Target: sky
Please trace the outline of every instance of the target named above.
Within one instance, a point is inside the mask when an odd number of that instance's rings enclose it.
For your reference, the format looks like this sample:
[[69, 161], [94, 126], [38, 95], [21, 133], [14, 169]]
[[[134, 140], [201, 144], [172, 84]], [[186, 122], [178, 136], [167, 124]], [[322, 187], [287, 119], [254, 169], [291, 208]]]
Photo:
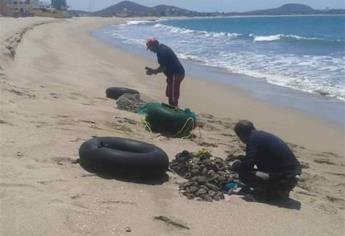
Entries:
[[[171, 5], [192, 10], [201, 11], [205, 12], [206, 11], [210, 12], [213, 11], [223, 11], [227, 12], [234, 11], [245, 11], [263, 9], [279, 7], [280, 6], [287, 3], [299, 3], [308, 5], [316, 9], [324, 9], [325, 7], [334, 8], [345, 8], [344, 0], [276, 0], [131, 0], [137, 3], [148, 6], [153, 6], [161, 4]], [[67, 0], [68, 5], [73, 9], [78, 10], [94, 11], [102, 9], [117, 3], [122, 0]]]

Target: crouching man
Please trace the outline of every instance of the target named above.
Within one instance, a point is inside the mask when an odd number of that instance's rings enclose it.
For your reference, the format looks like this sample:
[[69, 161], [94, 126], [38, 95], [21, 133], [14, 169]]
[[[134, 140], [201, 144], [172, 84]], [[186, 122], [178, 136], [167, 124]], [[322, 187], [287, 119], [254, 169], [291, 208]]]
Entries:
[[246, 144], [246, 154], [244, 159], [240, 161], [236, 161], [232, 166], [232, 170], [238, 172], [241, 182], [249, 187], [254, 189], [254, 193], [267, 200], [274, 199], [274, 200], [283, 199], [288, 199], [290, 191], [297, 185], [299, 175], [301, 174], [300, 164], [286, 143], [272, 134], [262, 131], [256, 130], [252, 122], [244, 120], [242, 120], [235, 125], [234, 130], [241, 141]]

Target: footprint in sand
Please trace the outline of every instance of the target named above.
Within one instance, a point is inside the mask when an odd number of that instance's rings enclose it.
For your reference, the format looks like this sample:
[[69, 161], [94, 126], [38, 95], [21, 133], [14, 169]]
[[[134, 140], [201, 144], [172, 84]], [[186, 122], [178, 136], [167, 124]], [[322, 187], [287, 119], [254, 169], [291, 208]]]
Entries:
[[320, 164], [335, 165], [337, 165], [335, 163], [331, 161], [326, 158], [321, 158], [319, 159], [315, 159], [314, 162]]
[[68, 118], [71, 116], [65, 115], [55, 115], [57, 116], [53, 116], [53, 118]]
[[38, 169], [40, 168], [33, 166], [35, 165], [27, 165], [24, 167], [30, 170], [33, 170]]
[[115, 201], [117, 200], [111, 200], [107, 201], [100, 201], [101, 204], [108, 204], [106, 205], [110, 204], [114, 204], [129, 205], [137, 205], [137, 203], [129, 201], [119, 200]]
[[7, 80], [6, 74], [5, 74], [1, 72], [0, 73], [0, 78], [3, 80]]
[[88, 120], [82, 120], [78, 119], [74, 121], [78, 122], [85, 123], [93, 125], [97, 124], [96, 123], [96, 122]]
[[1, 120], [0, 118], [0, 124], [5, 124], [11, 126], [13, 126], [13, 124], [8, 122], [4, 120]]
[[100, 97], [96, 97], [93, 99], [104, 101], [108, 101], [108, 99], [106, 98]]
[[69, 98], [73, 100], [78, 100], [80, 98], [87, 99], [88, 97], [82, 94], [75, 92], [71, 92]]
[[101, 130], [103, 129], [97, 126], [95, 121], [89, 120], [73, 119], [73, 122], [82, 123], [88, 124], [89, 126], [89, 128], [100, 130]]
[[218, 145], [213, 143], [202, 142], [197, 144], [204, 147], [214, 147], [214, 148], [218, 147]]
[[30, 184], [16, 183], [0, 183], [0, 187], [5, 188], [29, 188], [33, 189], [38, 190], [36, 186]]
[[134, 125], [137, 124], [137, 121], [134, 120], [126, 117], [115, 117], [117, 116], [114, 117], [117, 122], [120, 123], [126, 123]]
[[333, 196], [331, 196], [327, 195], [326, 198], [329, 201], [337, 205], [339, 208], [344, 209], [345, 209], [345, 200], [341, 198]]
[[22, 91], [15, 89], [14, 90], [13, 88], [8, 90], [9, 92], [14, 94], [18, 96], [24, 96], [32, 99], [36, 98], [36, 95], [33, 94], [27, 91]]
[[332, 152], [323, 152], [321, 153], [317, 153], [316, 156], [326, 157], [330, 157], [339, 158], [341, 157], [337, 154]]
[[78, 97], [87, 98], [88, 98], [88, 97], [82, 94], [75, 92], [71, 92], [70, 95]]
[[60, 179], [56, 179], [52, 180], [38, 181], [36, 182], [42, 185], [46, 185], [55, 183], [59, 183], [66, 182], [66, 180]]
[[71, 140], [68, 142], [73, 142], [73, 143], [77, 142], [86, 141], [86, 139], [80, 138], [76, 138]]
[[238, 137], [234, 134], [228, 133], [221, 133], [222, 136], [229, 137], [237, 138]]
[[24, 157], [24, 154], [18, 151], [16, 154], [16, 156], [19, 160], [20, 159]]
[[59, 165], [70, 164], [77, 164], [78, 162], [78, 160], [68, 157], [54, 157], [53, 156], [52, 161]]
[[93, 177], [98, 175], [95, 174], [83, 174], [80, 176], [84, 178], [87, 177]]
[[93, 103], [81, 103], [81, 104], [87, 106], [91, 106], [95, 104]]
[[50, 96], [55, 99], [59, 99], [60, 97], [60, 95], [56, 93], [49, 93]]
[[80, 194], [76, 194], [70, 197], [70, 198], [74, 200], [77, 199], [82, 198], [82, 197], [87, 195], [82, 193]]
[[35, 126], [36, 128], [40, 128], [48, 125], [48, 123], [44, 121], [33, 121], [29, 122], [36, 125]]
[[326, 172], [332, 175], [345, 177], [345, 173], [331, 172]]

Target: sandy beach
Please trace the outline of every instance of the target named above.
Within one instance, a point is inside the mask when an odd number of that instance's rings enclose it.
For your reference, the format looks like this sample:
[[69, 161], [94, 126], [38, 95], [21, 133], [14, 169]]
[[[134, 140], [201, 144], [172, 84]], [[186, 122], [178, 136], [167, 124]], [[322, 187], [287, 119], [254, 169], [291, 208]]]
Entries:
[[[141, 235], [216, 235], [254, 235], [258, 236], [277, 235], [344, 235], [345, 231], [344, 127], [337, 126], [296, 111], [256, 100], [244, 91], [198, 79], [187, 74], [182, 86], [181, 106], [191, 108], [206, 125], [194, 131], [195, 139], [174, 139], [147, 132], [140, 121], [142, 117], [136, 114], [116, 109], [113, 101], [105, 97], [105, 89], [114, 85], [138, 89], [145, 101], [167, 101], [164, 95], [165, 81], [163, 75], [152, 78], [144, 75], [144, 67], [157, 65], [153, 54], [151, 60], [146, 60], [112, 47], [89, 35], [95, 29], [125, 20], [116, 18], [76, 18], [59, 20], [47, 18], [0, 18], [0, 85], [0, 111], [1, 175], [0, 184], [1, 218], [0, 235]], [[197, 151], [205, 147], [215, 155], [225, 158], [229, 154], [243, 153], [240, 143], [232, 130], [233, 124], [240, 119], [250, 119], [260, 129], [274, 133], [287, 141], [304, 167], [302, 179], [291, 195], [292, 201], [286, 207], [246, 201], [235, 196], [223, 201], [207, 203], [187, 199], [178, 192], [178, 185], [183, 179], [169, 172], [169, 180], [158, 183], [137, 183], [99, 176], [83, 169], [77, 162], [79, 145], [93, 136], [107, 136], [126, 137], [153, 143], [166, 151], [171, 161], [182, 150]], [[154, 219], [158, 216], [165, 216], [189, 228], [182, 228]]]

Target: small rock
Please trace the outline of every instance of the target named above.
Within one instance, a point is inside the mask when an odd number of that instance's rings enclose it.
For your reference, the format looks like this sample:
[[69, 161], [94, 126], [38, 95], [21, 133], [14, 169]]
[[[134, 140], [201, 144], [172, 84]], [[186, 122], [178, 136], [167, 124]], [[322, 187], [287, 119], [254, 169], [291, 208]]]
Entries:
[[188, 173], [184, 175], [184, 178], [189, 179], [193, 176], [192, 175], [191, 173]]
[[179, 186], [184, 188], [192, 186], [194, 183], [192, 182], [186, 182], [182, 184]]
[[208, 194], [209, 196], [213, 197], [218, 193], [216, 191], [210, 190], [209, 189]]
[[192, 199], [194, 198], [194, 195], [190, 193], [183, 193], [183, 195], [187, 197], [187, 199], [191, 200]]
[[203, 189], [199, 189], [195, 194], [197, 196], [201, 197], [203, 195], [207, 194], [207, 190]]
[[211, 202], [213, 201], [213, 198], [212, 197], [208, 195], [205, 195], [201, 198], [206, 201]]
[[25, 155], [23, 153], [19, 152], [17, 152], [16, 155], [18, 158], [21, 158]]
[[205, 176], [207, 175], [208, 171], [206, 167], [204, 167], [201, 172], [202, 175]]
[[192, 168], [194, 169], [190, 169], [192, 170], [190, 171], [192, 175], [197, 175], [200, 171], [200, 169], [198, 168]]
[[193, 181], [204, 184], [205, 183], [208, 181], [208, 178], [204, 176], [196, 176], [192, 178], [192, 182]]
[[220, 200], [224, 199], [224, 194], [220, 192], [219, 191], [216, 195], [216, 197]]
[[131, 228], [127, 226], [125, 229], [126, 232], [132, 232]]
[[217, 192], [218, 190], [219, 192], [219, 189], [216, 185], [209, 183], [204, 184], [210, 189]]
[[194, 193], [198, 191], [198, 187], [194, 186], [190, 186], [192, 187], [188, 187], [186, 190], [186, 192], [190, 193]]

